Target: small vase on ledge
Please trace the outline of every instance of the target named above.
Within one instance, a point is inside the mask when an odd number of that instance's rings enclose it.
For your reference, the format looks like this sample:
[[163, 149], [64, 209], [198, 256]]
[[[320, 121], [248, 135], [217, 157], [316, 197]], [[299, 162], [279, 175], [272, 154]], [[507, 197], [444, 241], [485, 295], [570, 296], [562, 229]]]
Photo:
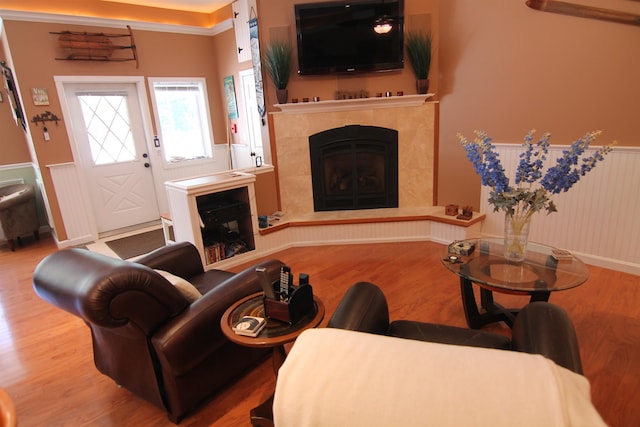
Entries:
[[429, 84], [429, 80], [427, 79], [419, 79], [417, 80], [416, 81], [416, 90], [418, 94], [427, 94], [428, 92]]
[[276, 94], [278, 103], [281, 104], [286, 104], [288, 99], [288, 90], [286, 89], [276, 89]]
[[520, 262], [526, 258], [526, 251], [528, 240], [530, 220], [530, 216], [526, 216], [523, 218], [513, 215], [505, 214], [504, 237], [504, 256], [507, 261]]

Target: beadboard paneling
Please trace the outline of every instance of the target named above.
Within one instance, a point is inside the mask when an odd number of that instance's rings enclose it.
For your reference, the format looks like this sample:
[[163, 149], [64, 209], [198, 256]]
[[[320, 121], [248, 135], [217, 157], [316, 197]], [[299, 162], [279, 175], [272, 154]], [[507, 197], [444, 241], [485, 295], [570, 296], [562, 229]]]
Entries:
[[[530, 230], [530, 240], [570, 250], [579, 256], [588, 263], [640, 275], [640, 222], [637, 215], [640, 210], [640, 149], [632, 147], [616, 147], [590, 173], [583, 177], [567, 192], [552, 196], [559, 211], [548, 215], [543, 212], [535, 215], [532, 220]], [[488, 204], [489, 188], [484, 186], [482, 190], [480, 211], [486, 213], [487, 217], [481, 230], [484, 235], [503, 236], [504, 216], [503, 212], [493, 213], [493, 206]], [[522, 147], [514, 144], [496, 144], [502, 164], [508, 173], [514, 175]], [[551, 146], [548, 161], [554, 162], [568, 146]]]

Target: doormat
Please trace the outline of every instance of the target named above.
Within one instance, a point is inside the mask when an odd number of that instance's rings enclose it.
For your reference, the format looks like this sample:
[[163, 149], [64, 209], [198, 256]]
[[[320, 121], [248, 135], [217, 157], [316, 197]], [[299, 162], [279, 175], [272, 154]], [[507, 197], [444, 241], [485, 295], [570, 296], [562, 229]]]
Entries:
[[162, 229], [158, 229], [110, 241], [104, 243], [122, 259], [127, 259], [139, 256], [147, 253], [160, 247], [165, 246], [164, 234]]

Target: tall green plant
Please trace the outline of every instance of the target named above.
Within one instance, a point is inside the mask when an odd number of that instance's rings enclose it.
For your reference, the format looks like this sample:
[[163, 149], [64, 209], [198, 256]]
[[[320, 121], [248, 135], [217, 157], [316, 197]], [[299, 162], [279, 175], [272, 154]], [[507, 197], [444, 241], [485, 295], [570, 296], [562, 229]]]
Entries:
[[264, 63], [266, 70], [277, 89], [286, 89], [291, 72], [292, 64], [292, 47], [285, 42], [275, 41], [268, 46], [264, 55]]
[[414, 31], [408, 33], [406, 39], [406, 49], [410, 63], [418, 80], [423, 80], [428, 78], [431, 61], [431, 51], [432, 39], [430, 33], [418, 32]]

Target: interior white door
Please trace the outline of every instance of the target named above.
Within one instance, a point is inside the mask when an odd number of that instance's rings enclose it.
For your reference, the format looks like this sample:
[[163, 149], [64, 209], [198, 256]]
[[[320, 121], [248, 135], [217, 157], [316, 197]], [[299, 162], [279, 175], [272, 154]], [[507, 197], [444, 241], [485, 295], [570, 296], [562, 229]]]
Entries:
[[99, 233], [132, 226], [159, 219], [159, 212], [145, 136], [136, 85], [132, 83], [110, 83], [106, 84], [84, 83], [65, 84], [65, 94], [71, 115], [71, 123], [80, 161], [80, 167], [89, 191], [94, 215]]
[[264, 161], [261, 118], [257, 108], [257, 99], [253, 67], [239, 72], [239, 76], [241, 81], [244, 115], [247, 121], [245, 125], [247, 128], [249, 143], [251, 152], [258, 156]]

